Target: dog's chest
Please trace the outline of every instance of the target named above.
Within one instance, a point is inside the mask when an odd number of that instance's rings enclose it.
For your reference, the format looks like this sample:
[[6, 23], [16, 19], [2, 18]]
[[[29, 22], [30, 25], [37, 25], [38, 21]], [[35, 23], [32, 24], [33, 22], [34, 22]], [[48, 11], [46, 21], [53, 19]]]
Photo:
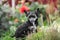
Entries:
[[30, 30], [34, 28], [33, 26], [29, 26], [28, 29], [30, 29]]

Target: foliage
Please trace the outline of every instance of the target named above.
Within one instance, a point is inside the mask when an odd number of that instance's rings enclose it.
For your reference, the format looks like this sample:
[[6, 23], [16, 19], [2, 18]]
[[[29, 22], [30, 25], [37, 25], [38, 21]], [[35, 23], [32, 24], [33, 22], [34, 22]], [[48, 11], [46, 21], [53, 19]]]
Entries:
[[[41, 24], [42, 23], [40, 17], [38, 21], [39, 23], [37, 30], [38, 28], [38, 32], [36, 33], [30, 34], [24, 39], [27, 40], [60, 40], [60, 32], [56, 31], [59, 29], [56, 30], [52, 28], [54, 28], [53, 26], [50, 30], [50, 28], [46, 22], [45, 20], [44, 25], [43, 24], [42, 26], [44, 26], [44, 30], [43, 28], [42, 30]], [[17, 27], [27, 21], [27, 16], [26, 18], [25, 14], [20, 14], [18, 11], [13, 18], [13, 16], [12, 16], [9, 18], [8, 18], [10, 22], [11, 22], [13, 23], [9, 25], [11, 26], [7, 26], [9, 27], [7, 31], [3, 30], [0, 30], [0, 40], [15, 40], [15, 38], [11, 38], [12, 34], [13, 36], [15, 32]], [[60, 18], [59, 16], [57, 20], [55, 20], [59, 23], [57, 24], [60, 24]], [[43, 11], [41, 12], [45, 13], [45, 11], [46, 10], [42, 9]], [[13, 21], [16, 19], [18, 19], [18, 22]], [[33, 8], [32, 6], [31, 10], [35, 9]], [[35, 5], [35, 7], [36, 7], [36, 6]], [[45, 14], [44, 13], [44, 15], [45, 15]], [[4, 21], [4, 20], [3, 19], [3, 21]], [[49, 28], [49, 29], [48, 30], [48, 28]]]

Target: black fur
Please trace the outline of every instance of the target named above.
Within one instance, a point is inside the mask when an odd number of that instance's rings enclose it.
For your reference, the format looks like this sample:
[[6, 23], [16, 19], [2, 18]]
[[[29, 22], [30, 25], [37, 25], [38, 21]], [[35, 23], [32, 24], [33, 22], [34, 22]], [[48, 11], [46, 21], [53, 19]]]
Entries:
[[[27, 18], [29, 16], [28, 21], [24, 23], [23, 25], [20, 26], [17, 29], [14, 36], [11, 37], [16, 37], [16, 38], [23, 38], [28, 35], [28, 32], [29, 34], [33, 32], [33, 29], [30, 29], [31, 26], [33, 26], [32, 22], [31, 21], [29, 21], [29, 18], [33, 17], [32, 15], [29, 14], [33, 14], [37, 16], [37, 19], [35, 20], [35, 24], [37, 28], [37, 25], [38, 25], [38, 18], [39, 16], [38, 15], [39, 15], [39, 9], [36, 10], [32, 12], [27, 12], [25, 11], [26, 15]], [[37, 32], [37, 29], [34, 31]], [[30, 15], [30, 16], [29, 15]]]

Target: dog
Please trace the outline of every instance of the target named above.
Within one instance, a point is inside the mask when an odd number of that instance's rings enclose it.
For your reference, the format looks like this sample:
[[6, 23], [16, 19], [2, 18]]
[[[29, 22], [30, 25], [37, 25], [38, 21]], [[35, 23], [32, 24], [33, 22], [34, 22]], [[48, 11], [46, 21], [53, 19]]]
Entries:
[[38, 25], [38, 19], [40, 15], [39, 16], [40, 13], [39, 8], [37, 9], [36, 10], [27, 12], [28, 11], [24, 11], [26, 15], [26, 16], [28, 19], [25, 23], [18, 27], [15, 33], [12, 37], [21, 38], [23, 38], [27, 36], [28, 34], [29, 32], [29, 34], [32, 33], [37, 32], [37, 28], [36, 28]]

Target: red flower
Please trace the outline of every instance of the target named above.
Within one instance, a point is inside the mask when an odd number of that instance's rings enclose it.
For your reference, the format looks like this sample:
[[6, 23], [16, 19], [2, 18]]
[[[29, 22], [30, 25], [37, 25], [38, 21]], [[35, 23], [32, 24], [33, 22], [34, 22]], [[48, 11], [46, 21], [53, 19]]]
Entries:
[[29, 8], [27, 6], [23, 5], [21, 6], [23, 7], [19, 8], [20, 13], [22, 13], [23, 15], [24, 11], [24, 10], [29, 11]]

